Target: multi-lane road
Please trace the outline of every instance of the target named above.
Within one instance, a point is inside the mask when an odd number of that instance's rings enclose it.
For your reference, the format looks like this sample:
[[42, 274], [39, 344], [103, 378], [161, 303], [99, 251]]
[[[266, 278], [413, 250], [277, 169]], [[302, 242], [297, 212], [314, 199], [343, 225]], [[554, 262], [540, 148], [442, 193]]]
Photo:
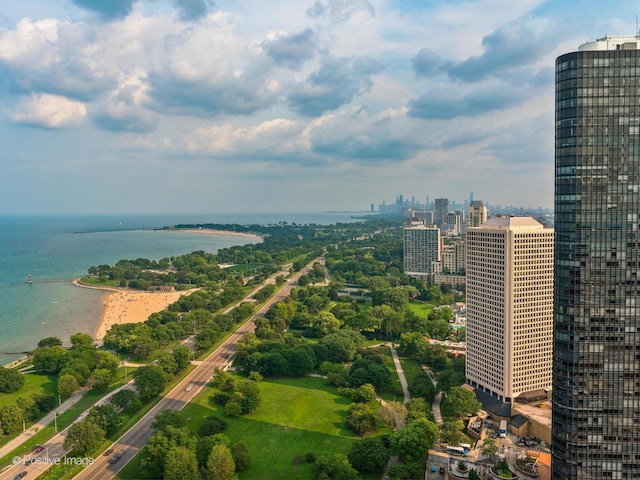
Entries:
[[[245, 333], [254, 331], [256, 317], [264, 314], [274, 303], [287, 297], [291, 289], [295, 286], [300, 275], [308, 272], [315, 260], [301, 271], [291, 276], [286, 284], [254, 314], [250, 320], [244, 323], [232, 334], [210, 355], [173, 389], [154, 406], [147, 414], [112, 445], [113, 452], [108, 456], [102, 455], [95, 459], [93, 463], [85, 468], [74, 478], [80, 480], [105, 480], [113, 478], [145, 445], [153, 433], [151, 425], [156, 414], [164, 410], [180, 410], [196, 395], [204, 388], [211, 379], [215, 368], [222, 367], [228, 363], [228, 358], [235, 351], [236, 345]], [[110, 459], [117, 453], [123, 453], [122, 457], [115, 463], [110, 463]], [[279, 271], [266, 282], [275, 282], [275, 276], [283, 274]], [[248, 300], [259, 288], [247, 296]]]

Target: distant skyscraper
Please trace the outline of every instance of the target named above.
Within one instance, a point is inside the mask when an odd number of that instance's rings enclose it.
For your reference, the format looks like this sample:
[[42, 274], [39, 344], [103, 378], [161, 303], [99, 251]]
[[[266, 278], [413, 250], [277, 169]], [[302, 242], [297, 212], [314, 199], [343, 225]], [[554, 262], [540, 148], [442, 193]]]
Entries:
[[560, 56], [556, 62], [555, 214], [556, 246], [552, 443], [552, 476], [553, 480], [578, 479], [640, 479], [640, 287], [639, 282], [640, 250], [640, 37], [607, 37], [582, 45], [577, 51]]
[[488, 212], [482, 200], [478, 200], [476, 201], [472, 201], [469, 207], [468, 227], [478, 227], [482, 225], [487, 219]]
[[440, 231], [437, 227], [425, 225], [422, 221], [413, 221], [410, 219], [404, 227], [404, 271], [405, 275], [415, 278], [421, 278], [429, 280], [432, 273], [432, 262], [440, 259]]
[[485, 405], [510, 404], [519, 397], [544, 397], [551, 386], [553, 328], [553, 266], [554, 232], [530, 217], [493, 217], [478, 228], [468, 228], [466, 238], [467, 315], [467, 351], [466, 374], [468, 383], [476, 389], [479, 398]]
[[438, 226], [442, 228], [444, 225], [446, 220], [446, 216], [449, 211], [449, 200], [445, 198], [436, 198], [434, 201], [435, 223]]

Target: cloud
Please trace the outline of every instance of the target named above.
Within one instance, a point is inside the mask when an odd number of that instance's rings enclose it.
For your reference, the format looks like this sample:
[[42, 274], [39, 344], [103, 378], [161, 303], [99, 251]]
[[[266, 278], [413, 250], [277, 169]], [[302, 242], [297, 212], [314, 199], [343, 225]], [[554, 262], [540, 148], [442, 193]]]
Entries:
[[329, 0], [325, 1], [317, 0], [306, 12], [309, 17], [319, 19], [324, 18], [329, 20], [334, 23], [342, 23], [347, 21], [356, 14], [363, 12], [375, 17], [375, 9], [368, 0]]
[[260, 123], [255, 126], [235, 128], [230, 124], [215, 125], [199, 128], [187, 136], [186, 148], [190, 152], [196, 154], [215, 155], [216, 157], [264, 160], [270, 159], [282, 161], [286, 161], [286, 155], [296, 154], [305, 149], [297, 139], [303, 131], [305, 125], [299, 122], [281, 118], [277, 118]]
[[371, 76], [381, 70], [382, 66], [377, 62], [371, 59], [363, 57], [347, 58], [340, 58], [328, 56], [322, 59], [319, 69], [310, 74], [306, 81], [293, 85], [286, 101], [295, 112], [307, 116], [317, 116], [325, 112], [333, 110], [352, 101], [354, 97], [370, 90], [372, 83]]
[[266, 52], [276, 63], [297, 69], [307, 60], [313, 57], [318, 47], [316, 36], [312, 29], [309, 28], [301, 32], [294, 34], [278, 33], [263, 42], [262, 45]]
[[99, 14], [103, 19], [108, 21], [125, 17], [132, 11], [133, 5], [137, 0], [72, 0], [74, 4], [86, 9], [93, 11]]
[[213, 2], [208, 2], [207, 0], [174, 0], [174, 3], [178, 9], [181, 19], [189, 21], [197, 20], [205, 16], [208, 12], [210, 3], [213, 5]]
[[102, 51], [89, 27], [56, 20], [32, 21], [26, 18], [18, 22], [14, 31], [5, 31], [0, 33], [0, 66], [11, 78], [14, 93], [24, 94], [34, 91], [66, 96], [84, 101], [94, 98], [102, 92], [114, 86], [116, 71], [101, 58]]
[[13, 110], [9, 111], [8, 115], [11, 120], [17, 123], [50, 129], [54, 129], [81, 124], [87, 114], [87, 110], [84, 104], [61, 96], [44, 94], [32, 94], [31, 96], [22, 98], [18, 103]]
[[459, 80], [467, 83], [478, 82], [491, 77], [504, 78], [506, 72], [517, 72], [523, 68], [530, 72], [535, 71], [538, 63], [542, 61], [556, 45], [553, 25], [545, 19], [527, 16], [503, 25], [482, 40], [483, 53], [458, 62], [440, 57], [434, 52], [428, 49], [421, 49], [413, 60], [414, 71], [420, 76], [427, 76], [437, 73], [445, 73], [452, 79]]
[[409, 102], [409, 115], [416, 118], [429, 119], [449, 120], [458, 117], [476, 117], [497, 110], [504, 110], [521, 103], [528, 97], [506, 86], [496, 86], [479, 88], [459, 97], [443, 92], [431, 92]]

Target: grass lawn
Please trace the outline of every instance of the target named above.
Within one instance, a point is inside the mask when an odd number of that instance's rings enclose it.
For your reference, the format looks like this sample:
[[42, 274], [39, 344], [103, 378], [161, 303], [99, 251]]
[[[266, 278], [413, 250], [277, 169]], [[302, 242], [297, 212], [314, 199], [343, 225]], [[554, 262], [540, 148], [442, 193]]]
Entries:
[[426, 318], [429, 312], [435, 308], [435, 305], [430, 304], [422, 302], [415, 301], [411, 301], [407, 307], [415, 314], [421, 318]]
[[57, 399], [57, 376], [31, 373], [28, 373], [23, 375], [25, 382], [21, 389], [13, 393], [0, 393], [0, 407], [14, 403], [18, 397], [27, 397], [34, 393], [50, 395], [55, 395]]
[[[338, 453], [347, 454], [354, 440], [360, 439], [346, 428], [346, 417], [351, 400], [337, 395], [334, 388], [325, 385], [322, 379], [310, 377], [297, 378], [269, 379], [259, 382], [262, 398], [261, 406], [255, 413], [241, 417], [226, 417], [221, 406], [210, 402], [209, 398], [216, 390], [212, 387], [207, 387], [182, 411], [195, 433], [206, 416], [215, 415], [222, 417], [229, 423], [224, 433], [234, 442], [245, 440], [248, 445], [252, 463], [250, 468], [239, 474], [240, 480], [253, 479], [261, 480], [295, 478], [297, 474], [294, 458], [312, 452], [318, 457]], [[132, 479], [139, 477], [136, 466], [140, 464], [135, 458], [117, 478]], [[313, 479], [312, 464], [304, 462], [299, 467], [300, 479]]]
[[400, 358], [401, 363], [407, 382], [409, 385], [420, 375], [425, 375], [417, 360], [413, 358]]

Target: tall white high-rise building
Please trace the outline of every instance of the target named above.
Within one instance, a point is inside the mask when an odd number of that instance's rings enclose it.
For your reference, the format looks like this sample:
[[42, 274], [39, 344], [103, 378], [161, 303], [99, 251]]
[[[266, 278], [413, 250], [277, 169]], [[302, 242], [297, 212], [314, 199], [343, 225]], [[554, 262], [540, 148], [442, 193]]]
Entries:
[[440, 260], [441, 247], [440, 236], [440, 230], [434, 226], [428, 226], [422, 221], [414, 221], [410, 220], [404, 227], [404, 272], [407, 276], [429, 280], [432, 273], [431, 262]]
[[553, 329], [554, 231], [529, 217], [515, 217], [497, 216], [487, 220], [482, 226], [468, 229], [466, 239], [467, 317], [467, 352], [466, 375], [468, 383], [486, 398], [492, 397], [503, 404], [510, 404], [522, 394], [543, 393], [551, 388]]

